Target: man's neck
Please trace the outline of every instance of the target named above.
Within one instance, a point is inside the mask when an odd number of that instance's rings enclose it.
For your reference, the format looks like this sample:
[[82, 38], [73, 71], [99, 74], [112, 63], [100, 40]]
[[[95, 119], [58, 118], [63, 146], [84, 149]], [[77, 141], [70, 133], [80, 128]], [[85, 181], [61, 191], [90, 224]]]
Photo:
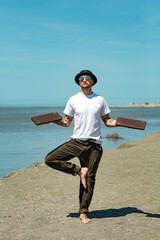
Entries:
[[91, 95], [93, 93], [91, 88], [84, 88], [86, 89], [82, 88], [81, 91], [82, 94], [85, 95]]

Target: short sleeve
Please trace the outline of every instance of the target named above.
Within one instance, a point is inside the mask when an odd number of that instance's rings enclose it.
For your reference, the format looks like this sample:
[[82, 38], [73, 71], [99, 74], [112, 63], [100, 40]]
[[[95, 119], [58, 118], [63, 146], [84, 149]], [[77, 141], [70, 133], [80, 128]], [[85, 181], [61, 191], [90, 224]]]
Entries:
[[103, 116], [110, 113], [110, 110], [108, 105], [104, 98], [102, 98], [102, 105], [101, 112], [101, 116]]
[[67, 103], [65, 108], [63, 112], [65, 112], [63, 113], [72, 117], [74, 116], [74, 113], [72, 103], [72, 99], [70, 98]]

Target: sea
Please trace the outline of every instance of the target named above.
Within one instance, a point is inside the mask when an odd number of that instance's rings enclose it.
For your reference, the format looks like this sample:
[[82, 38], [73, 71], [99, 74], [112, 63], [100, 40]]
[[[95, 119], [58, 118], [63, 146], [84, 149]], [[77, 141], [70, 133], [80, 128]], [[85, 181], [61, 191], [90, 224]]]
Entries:
[[[53, 123], [37, 126], [31, 121], [31, 117], [52, 112], [58, 112], [62, 116], [64, 116], [63, 111], [65, 107], [0, 107], [0, 177], [2, 177], [13, 171], [28, 167], [32, 164], [40, 161], [44, 161], [46, 154], [53, 150], [53, 149], [67, 141], [69, 141], [73, 131], [73, 123], [67, 128], [59, 126]], [[118, 117], [123, 117], [145, 121], [147, 122], [145, 130], [138, 130], [121, 127], [111, 128], [106, 127], [102, 121], [102, 125], [101, 132], [103, 140], [103, 149], [114, 149], [124, 142], [138, 140], [149, 134], [160, 131], [160, 108], [145, 108], [118, 108], [111, 108], [110, 116], [115, 119]], [[108, 139], [107, 136], [117, 133], [120, 138], [116, 140], [112, 138]]]

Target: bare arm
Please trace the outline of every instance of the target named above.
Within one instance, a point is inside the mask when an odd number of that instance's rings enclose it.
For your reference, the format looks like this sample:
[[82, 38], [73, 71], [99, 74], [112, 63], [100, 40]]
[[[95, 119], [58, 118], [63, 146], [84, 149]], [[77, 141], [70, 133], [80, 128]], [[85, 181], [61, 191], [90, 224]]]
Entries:
[[54, 121], [55, 124], [65, 127], [69, 127], [70, 126], [73, 119], [73, 117], [67, 115], [61, 120]]
[[107, 114], [101, 117], [104, 123], [107, 127], [116, 127], [116, 120], [112, 119], [111, 118], [109, 114]]

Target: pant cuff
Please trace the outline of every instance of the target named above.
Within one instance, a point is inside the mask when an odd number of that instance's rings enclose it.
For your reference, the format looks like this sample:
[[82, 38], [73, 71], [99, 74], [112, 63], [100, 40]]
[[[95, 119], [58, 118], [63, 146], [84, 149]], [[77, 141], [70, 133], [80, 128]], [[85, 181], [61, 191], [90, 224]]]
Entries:
[[87, 208], [82, 208], [78, 211], [81, 213], [83, 213], [87, 214], [89, 212]]
[[78, 172], [81, 168], [79, 166], [75, 165], [74, 172], [73, 171], [72, 175], [75, 176], [79, 173]]

